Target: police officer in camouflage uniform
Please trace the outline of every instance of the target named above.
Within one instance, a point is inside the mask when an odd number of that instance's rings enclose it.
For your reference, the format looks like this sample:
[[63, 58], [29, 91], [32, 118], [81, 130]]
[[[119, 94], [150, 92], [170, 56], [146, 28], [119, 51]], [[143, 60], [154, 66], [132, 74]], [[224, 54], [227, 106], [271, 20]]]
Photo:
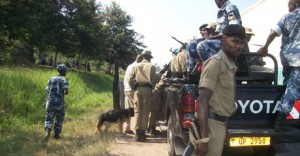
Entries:
[[239, 11], [237, 7], [228, 0], [215, 0], [215, 2], [217, 6], [219, 9], [217, 16], [217, 21], [216, 32], [221, 33], [223, 28], [227, 26], [227, 25], [234, 24], [238, 24], [242, 25], [241, 17]]
[[264, 54], [268, 54], [268, 47], [276, 36], [282, 35], [282, 42], [280, 54], [281, 62], [283, 66], [283, 74], [286, 80], [287, 84], [286, 90], [281, 100], [281, 105], [279, 105], [277, 118], [275, 122], [275, 130], [279, 132], [286, 131], [287, 129], [287, 125], [285, 120], [287, 115], [290, 113], [293, 107], [295, 100], [298, 100], [300, 97], [300, 31], [299, 33], [300, 27], [300, 0], [290, 0], [289, 3], [294, 3], [295, 7], [296, 7], [294, 11], [290, 12], [282, 17], [277, 24], [272, 30], [267, 39], [265, 45], [261, 47], [258, 51]]
[[[54, 130], [54, 137], [55, 139], [59, 139], [59, 134], [61, 133], [64, 120], [65, 112], [65, 105], [64, 96], [68, 94], [68, 82], [66, 78], [65, 77], [67, 73], [67, 68], [65, 64], [59, 64], [57, 67], [58, 75], [50, 78], [48, 81], [46, 89], [47, 99], [46, 104], [46, 108], [45, 121], [44, 128], [46, 132], [45, 141], [48, 141], [52, 127]], [[54, 117], [55, 119], [55, 124], [54, 121]]]
[[139, 63], [138, 63], [133, 67], [132, 71], [129, 75], [129, 84], [132, 89], [133, 87], [134, 93], [134, 101], [135, 115], [136, 123], [135, 127], [136, 131], [136, 134], [134, 139], [139, 142], [143, 142], [146, 141], [146, 137], [145, 132], [148, 126], [149, 114], [151, 105], [152, 91], [155, 79], [155, 66], [150, 63], [150, 61], [153, 57], [151, 55], [151, 51], [144, 51], [142, 52], [143, 60]]
[[218, 53], [221, 48], [221, 43], [220, 39], [209, 39], [210, 36], [214, 36], [215, 35], [216, 23], [212, 22], [213, 23], [209, 23], [205, 28], [209, 35], [207, 39], [198, 43], [197, 46], [197, 53], [200, 58], [201, 62], [203, 62], [205, 61], [213, 55]]
[[188, 79], [191, 79], [191, 81], [197, 81], [198, 79], [198, 77], [194, 77], [191, 73], [196, 65], [200, 61], [198, 56], [197, 53], [197, 44], [202, 41], [209, 36], [204, 33], [205, 30], [204, 29], [208, 24], [206, 23], [204, 24], [203, 24], [199, 27], [200, 35], [201, 33], [201, 38], [197, 39], [194, 39], [187, 44], [186, 47], [186, 65], [187, 75]]

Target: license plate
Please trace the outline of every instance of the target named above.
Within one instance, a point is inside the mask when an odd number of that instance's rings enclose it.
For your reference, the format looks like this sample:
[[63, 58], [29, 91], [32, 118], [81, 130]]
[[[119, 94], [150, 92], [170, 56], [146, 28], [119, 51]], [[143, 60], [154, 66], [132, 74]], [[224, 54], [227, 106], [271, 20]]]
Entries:
[[230, 138], [230, 147], [234, 147], [249, 146], [269, 146], [270, 144], [270, 142], [271, 138], [269, 137], [232, 137], [234, 138]]

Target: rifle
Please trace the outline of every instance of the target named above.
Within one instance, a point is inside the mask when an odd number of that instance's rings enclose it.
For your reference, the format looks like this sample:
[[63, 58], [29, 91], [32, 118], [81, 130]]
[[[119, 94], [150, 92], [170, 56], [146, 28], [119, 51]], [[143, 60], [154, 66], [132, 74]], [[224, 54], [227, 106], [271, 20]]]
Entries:
[[187, 43], [184, 43], [179, 40], [173, 36], [171, 36], [171, 38], [180, 43], [182, 46], [186, 46]]

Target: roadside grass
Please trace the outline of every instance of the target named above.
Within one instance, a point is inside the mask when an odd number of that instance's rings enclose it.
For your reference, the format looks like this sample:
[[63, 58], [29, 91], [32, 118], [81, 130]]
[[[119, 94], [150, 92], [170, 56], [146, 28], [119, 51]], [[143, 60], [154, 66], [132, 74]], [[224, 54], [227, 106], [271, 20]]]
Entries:
[[112, 88], [113, 77], [100, 73], [92, 73], [70, 70], [67, 76], [69, 84], [69, 94], [65, 98], [67, 105], [65, 120], [61, 137], [63, 138], [58, 140], [53, 139], [53, 133], [48, 143], [44, 143], [44, 128], [43, 130], [45, 107], [45, 89], [48, 78], [58, 74], [56, 69], [35, 66], [27, 67], [18, 66], [14, 67], [0, 66], [0, 155], [31, 155], [76, 155], [80, 156], [91, 155], [106, 155], [109, 150], [109, 145], [115, 138], [117, 130], [115, 124], [108, 133], [95, 134], [97, 119], [101, 112], [112, 108], [113, 105]]

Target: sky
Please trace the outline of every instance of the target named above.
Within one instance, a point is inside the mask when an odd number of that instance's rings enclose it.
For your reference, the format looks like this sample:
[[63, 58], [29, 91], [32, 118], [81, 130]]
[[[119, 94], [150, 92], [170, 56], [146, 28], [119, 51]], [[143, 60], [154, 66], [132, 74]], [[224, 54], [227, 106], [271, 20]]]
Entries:
[[[112, 1], [114, 1], [129, 15], [133, 17], [133, 21], [131, 29], [133, 29], [140, 34], [144, 35], [143, 43], [148, 47], [145, 49], [152, 51], [153, 58], [151, 62], [160, 66], [169, 62], [172, 57], [172, 53], [170, 52], [170, 48], [174, 49], [181, 47], [178, 42], [171, 38], [172, 35], [183, 42], [185, 42], [191, 39], [200, 37], [199, 30], [199, 26], [205, 23], [215, 22], [217, 17], [217, 13], [219, 9], [216, 5], [214, 0], [97, 0], [104, 6], [109, 6]], [[230, 0], [230, 2], [236, 5], [241, 13], [260, 0]]]

